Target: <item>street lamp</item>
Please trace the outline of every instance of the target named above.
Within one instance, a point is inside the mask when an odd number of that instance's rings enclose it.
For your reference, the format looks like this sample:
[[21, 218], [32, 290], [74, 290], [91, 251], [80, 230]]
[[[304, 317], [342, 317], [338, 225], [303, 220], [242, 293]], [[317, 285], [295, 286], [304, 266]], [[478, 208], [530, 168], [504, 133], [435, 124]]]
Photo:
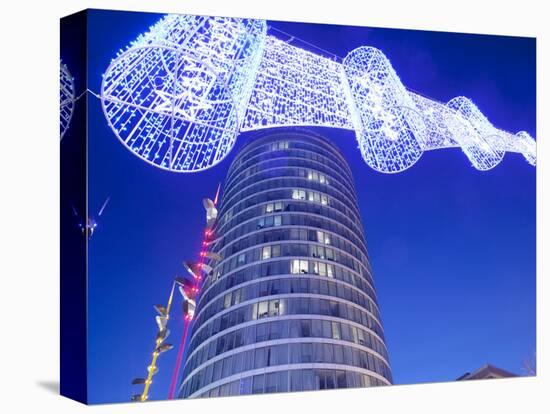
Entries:
[[174, 290], [178, 280], [175, 279], [172, 284], [167, 306], [159, 305], [154, 305], [154, 309], [159, 314], [154, 317], [158, 328], [155, 341], [155, 347], [153, 353], [151, 364], [147, 367], [148, 373], [146, 378], [136, 378], [132, 380], [132, 385], [144, 385], [143, 393], [131, 396], [131, 401], [140, 401], [142, 402], [147, 400], [149, 391], [152, 381], [153, 376], [158, 372], [157, 361], [159, 355], [173, 348], [173, 345], [168, 343], [164, 343], [170, 332], [167, 328], [170, 310], [173, 300]]

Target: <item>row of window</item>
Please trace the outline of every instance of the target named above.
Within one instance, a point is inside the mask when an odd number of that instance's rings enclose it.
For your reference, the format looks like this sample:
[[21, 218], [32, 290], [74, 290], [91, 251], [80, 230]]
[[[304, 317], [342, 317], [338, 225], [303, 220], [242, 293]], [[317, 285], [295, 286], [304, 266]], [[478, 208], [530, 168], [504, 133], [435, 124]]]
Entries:
[[[355, 202], [347, 196], [343, 194], [332, 186], [328, 187], [320, 184], [311, 182], [304, 178], [286, 178], [277, 177], [268, 180], [257, 182], [233, 195], [230, 199], [225, 199], [222, 209], [226, 210], [231, 207], [235, 208], [247, 203], [250, 197], [269, 190], [293, 188], [300, 189], [306, 191], [314, 191], [325, 194], [325, 205], [328, 205], [330, 195], [331, 205], [336, 207], [343, 206], [347, 214], [353, 214], [359, 217], [359, 209]], [[310, 194], [301, 196], [291, 190], [290, 197], [282, 197], [314, 202], [316, 201], [314, 194]], [[332, 203], [332, 200], [336, 200], [340, 203]], [[319, 197], [318, 205], [322, 203]]]
[[295, 278], [292, 277], [273, 279], [256, 283], [249, 284], [243, 287], [232, 290], [212, 301], [201, 298], [199, 302], [199, 311], [196, 316], [197, 318], [204, 313], [209, 317], [223, 310], [239, 304], [259, 297], [289, 294], [302, 294], [306, 293], [326, 295], [350, 301], [366, 309], [370, 312], [380, 321], [380, 316], [378, 309], [373, 300], [367, 295], [339, 282], [307, 277]]
[[[370, 310], [375, 308], [374, 314], [379, 314], [373, 304], [376, 297], [374, 290], [365, 282], [359, 278], [363, 283], [355, 284], [347, 282], [358, 289], [354, 289], [340, 282], [344, 280], [345, 269], [337, 265], [322, 262], [294, 259], [281, 261], [272, 261], [264, 263], [257, 263], [221, 279], [226, 281], [215, 288], [209, 290], [210, 284], [205, 288], [198, 302], [199, 308], [198, 315], [202, 314], [203, 308], [207, 309], [215, 298], [226, 292], [225, 296], [230, 295], [236, 295], [238, 290], [242, 302], [260, 296], [265, 292], [277, 292], [273, 294], [292, 293], [317, 293], [338, 296], [354, 302]], [[242, 275], [238, 283], [227, 283], [228, 279], [235, 282], [238, 274]], [[246, 283], [241, 289], [232, 289]], [[295, 275], [301, 277], [287, 277], [290, 275]], [[282, 276], [276, 279], [270, 276]], [[267, 277], [271, 280], [261, 280]], [[215, 308], [219, 308], [219, 301]], [[250, 281], [256, 281], [251, 285]], [[320, 276], [319, 278], [310, 276]]]
[[[323, 163], [315, 162], [298, 158], [289, 158], [284, 157], [280, 158], [269, 159], [261, 162], [236, 176], [234, 181], [233, 179], [226, 181], [225, 187], [228, 192], [232, 192], [233, 181], [238, 182], [242, 181], [247, 178], [256, 175], [257, 173], [272, 169], [284, 167], [285, 168], [313, 168], [317, 170], [333, 176], [340, 174], [341, 169], [335, 169], [327, 166]], [[222, 200], [220, 212], [220, 217], [223, 217], [226, 211], [229, 207], [226, 202], [228, 199], [224, 196]], [[348, 185], [351, 190], [354, 187], [352, 183], [342, 178], [342, 184]], [[336, 181], [334, 178], [332, 181], [333, 186]]]
[[330, 278], [334, 278], [334, 265], [323, 262], [312, 261], [299, 259], [295, 259], [291, 261], [291, 274], [312, 274], [322, 276], [326, 276]]
[[301, 369], [303, 370], [281, 371], [257, 375], [236, 380], [213, 388], [198, 397], [216, 397], [281, 392], [289, 392], [344, 388], [368, 387], [388, 385], [382, 381], [369, 375], [351, 371], [310, 369]]
[[[276, 241], [304, 241], [329, 245], [348, 254], [356, 259], [369, 269], [368, 257], [353, 244], [347, 240], [325, 231], [294, 227], [295, 228], [276, 229], [253, 233], [248, 237], [244, 237], [221, 248], [222, 242], [214, 243], [212, 250], [217, 252], [227, 259], [240, 252], [260, 244], [264, 244]], [[219, 272], [221, 274], [221, 267]]]
[[363, 229], [360, 221], [358, 217], [354, 215], [350, 217], [346, 215], [336, 208], [326, 206], [319, 204], [295, 200], [279, 200], [281, 201], [271, 202], [252, 207], [236, 215], [228, 222], [219, 225], [215, 227], [216, 234], [223, 234], [226, 228], [230, 229], [236, 227], [242, 223], [251, 219], [268, 214], [274, 214], [282, 212], [299, 212], [313, 214], [332, 219], [341, 224], [353, 230], [358, 234], [363, 235]]
[[[300, 178], [305, 186], [309, 188], [314, 185], [317, 189], [325, 191], [329, 179], [327, 171], [315, 171], [310, 168], [294, 167], [290, 167], [286, 166], [263, 169], [251, 176], [238, 182], [233, 186], [226, 186], [227, 190], [222, 201], [223, 205], [242, 190], [258, 182], [278, 178], [292, 178], [296, 179]], [[343, 184], [331, 176], [330, 180], [331, 186], [341, 193], [350, 201], [356, 204], [356, 198], [349, 186]], [[317, 174], [318, 180], [313, 179]], [[227, 210], [222, 205], [222, 210]], [[225, 220], [221, 214], [222, 220]]]
[[[308, 188], [317, 189], [324, 192], [329, 184], [329, 180], [325, 174], [308, 168], [289, 168], [283, 167], [262, 171], [250, 177], [243, 181], [238, 182], [235, 186], [228, 189], [224, 196], [224, 203], [232, 198], [237, 194], [242, 194], [242, 190], [251, 186], [259, 182], [271, 181], [278, 178], [281, 179], [285, 178], [289, 179], [300, 180], [300, 186], [304, 186]], [[349, 188], [341, 184], [337, 181], [331, 179], [331, 186], [343, 194], [348, 201], [356, 205], [357, 201], [354, 195]], [[273, 185], [269, 187], [275, 187]]]
[[308, 342], [304, 343], [293, 343], [267, 346], [252, 349], [234, 354], [218, 360], [205, 366], [191, 376], [184, 374], [185, 381], [184, 388], [188, 382], [190, 394], [211, 383], [239, 373], [259, 369], [281, 365], [309, 363], [324, 363], [341, 364], [366, 369], [379, 374], [391, 382], [391, 373], [389, 368], [383, 361], [372, 354], [363, 350], [337, 344], [317, 342], [313, 343]]
[[282, 319], [248, 326], [235, 330], [211, 340], [198, 344], [197, 340], [190, 342], [189, 353], [184, 372], [184, 378], [197, 367], [218, 355], [243, 346], [255, 344], [265, 341], [292, 338], [321, 338], [341, 340], [358, 344], [373, 349], [388, 362], [388, 356], [385, 346], [377, 337], [366, 330], [343, 322], [318, 319]]
[[308, 191], [301, 189], [292, 189], [292, 200], [299, 200], [313, 202], [324, 205], [330, 205], [329, 200], [330, 200], [328, 196], [324, 194], [314, 191]]
[[349, 304], [334, 300], [305, 297], [273, 298], [272, 299], [241, 306], [214, 317], [208, 312], [203, 312], [195, 319], [192, 338], [198, 337], [197, 342], [202, 342], [208, 338], [231, 327], [253, 320], [282, 315], [322, 315], [335, 317], [355, 322], [371, 330], [384, 340], [384, 334], [379, 322], [367, 312], [354, 305]]
[[239, 226], [232, 229], [218, 240], [219, 241], [214, 245], [215, 251], [221, 254], [224, 247], [243, 236], [250, 237], [250, 233], [256, 232], [263, 229], [282, 226], [292, 226], [309, 227], [334, 233], [348, 240], [361, 248], [366, 256], [366, 247], [362, 238], [348, 228], [339, 223], [323, 217], [300, 213], [283, 213], [283, 214], [272, 216], [266, 216], [259, 219], [249, 221]]
[[[245, 170], [252, 165], [260, 162], [264, 159], [271, 159], [276, 158], [278, 154], [273, 154], [272, 151], [283, 151], [282, 156], [304, 158], [322, 163], [324, 165], [329, 165], [340, 174], [344, 174], [346, 180], [353, 182], [351, 172], [345, 163], [339, 157], [334, 154], [334, 150], [326, 148], [319, 148], [319, 145], [293, 141], [287, 143], [288, 147], [270, 151], [270, 153], [266, 153], [266, 147], [259, 147], [247, 153], [241, 154], [232, 164], [229, 169], [227, 177], [227, 183], [229, 184], [238, 177], [233, 175]], [[273, 145], [273, 142], [266, 146]], [[346, 167], [342, 168], [343, 164]]]
[[[280, 292], [287, 289], [288, 292], [330, 294], [349, 290], [353, 293], [343, 296], [355, 299], [355, 292], [359, 298], [356, 302], [368, 309], [374, 309], [357, 290], [350, 288], [336, 281], [342, 281], [357, 288], [375, 302], [376, 295], [370, 284], [360, 277], [345, 268], [336, 265], [333, 269], [334, 281], [324, 279], [308, 274], [299, 274], [290, 281], [290, 289], [282, 282], [283, 278], [266, 281], [261, 279], [271, 276], [290, 275], [291, 264], [289, 260], [258, 263], [232, 273], [225, 275], [214, 284], [210, 283], [211, 278], [207, 278], [198, 302], [200, 315], [201, 309], [217, 296], [237, 286], [253, 280], [259, 281], [257, 283], [248, 285], [243, 296], [251, 298], [259, 296], [259, 292], [268, 291], [274, 292], [276, 289]], [[378, 314], [377, 311], [372, 313]]]
[[355, 201], [355, 197], [349, 188], [343, 185], [335, 179], [333, 180], [327, 173], [318, 171], [308, 168], [291, 168], [282, 167], [273, 169], [264, 170], [252, 176], [240, 181], [226, 191], [224, 195], [224, 200], [230, 200], [233, 196], [241, 190], [257, 182], [275, 178], [290, 177], [298, 177], [307, 179], [308, 183], [314, 182], [326, 186], [331, 184], [338, 190], [346, 195], [351, 200]]
[[[238, 268], [247, 264], [251, 264], [258, 261], [281, 257], [303, 257], [304, 259], [308, 257], [326, 260], [342, 265], [361, 273], [362, 264], [350, 255], [343, 253], [338, 250], [328, 247], [313, 244], [285, 242], [287, 243], [269, 245], [250, 249], [228, 258], [215, 267], [213, 274], [216, 277], [223, 274], [227, 274]], [[295, 274], [301, 273], [306, 274], [319, 274], [325, 276], [334, 277], [334, 266], [327, 264], [315, 264], [310, 267], [305, 259], [306, 263], [302, 264], [291, 262], [290, 273]], [[295, 271], [298, 267], [299, 271]]]
[[245, 162], [259, 155], [268, 155], [267, 152], [277, 151], [291, 149], [303, 149], [310, 150], [322, 154], [328, 154], [328, 156], [333, 157], [335, 162], [339, 162], [341, 160], [336, 155], [336, 150], [328, 145], [324, 141], [315, 140], [315, 143], [309, 142], [304, 142], [300, 136], [298, 141], [292, 139], [289, 141], [290, 136], [286, 136], [283, 140], [274, 142], [272, 141], [260, 145], [256, 144], [252, 149], [245, 149], [239, 154], [237, 159], [234, 161], [234, 165], [231, 166], [230, 171], [240, 166]]

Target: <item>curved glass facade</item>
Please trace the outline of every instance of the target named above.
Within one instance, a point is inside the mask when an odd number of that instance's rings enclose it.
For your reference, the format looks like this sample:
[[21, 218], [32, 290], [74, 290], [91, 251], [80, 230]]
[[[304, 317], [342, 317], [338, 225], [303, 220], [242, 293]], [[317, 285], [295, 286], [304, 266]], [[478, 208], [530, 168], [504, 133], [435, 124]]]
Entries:
[[223, 257], [203, 283], [189, 343], [179, 395], [187, 398], [386, 385], [392, 382], [390, 366], [351, 171], [340, 152], [325, 138], [305, 132], [276, 132], [256, 139], [242, 149], [229, 169], [217, 222], [213, 230], [217, 237], [210, 248]]

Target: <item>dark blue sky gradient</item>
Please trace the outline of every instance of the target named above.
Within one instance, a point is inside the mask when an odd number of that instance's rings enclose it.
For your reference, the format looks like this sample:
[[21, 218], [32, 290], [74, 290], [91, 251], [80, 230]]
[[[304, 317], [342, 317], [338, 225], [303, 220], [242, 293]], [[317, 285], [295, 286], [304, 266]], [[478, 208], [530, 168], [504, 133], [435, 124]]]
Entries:
[[[337, 142], [353, 170], [396, 384], [449, 381], [488, 362], [520, 374], [522, 360], [531, 356], [535, 346], [535, 170], [519, 154], [506, 154], [502, 163], [488, 173], [475, 170], [459, 149], [426, 152], [414, 167], [398, 175], [384, 175], [371, 170], [361, 159], [353, 132], [323, 128], [314, 129]], [[252, 134], [242, 134], [230, 155], [215, 168], [196, 174], [174, 174], [152, 167], [131, 154], [116, 138], [104, 118], [98, 99], [89, 96], [89, 209], [96, 213], [107, 196], [112, 197], [89, 247], [89, 394], [91, 403], [125, 402], [142, 388], [129, 385], [132, 378], [146, 375], [156, 332], [153, 304], [166, 302], [173, 276], [183, 273], [181, 261], [197, 257], [205, 219], [200, 199], [214, 194], [218, 182], [222, 182], [232, 158]], [[444, 102], [460, 94], [470, 97], [496, 126], [514, 132], [524, 129], [535, 136], [535, 39], [275, 22], [269, 24], [343, 57], [357, 46], [369, 45], [382, 49], [407, 87]], [[101, 76], [116, 53], [160, 18], [157, 14], [91, 11], [89, 23], [89, 89], [100, 91]], [[160, 356], [159, 372], [151, 389], [150, 399], [166, 399], [176, 354], [176, 349]], [[168, 341], [178, 346], [183, 322], [177, 311], [172, 318], [172, 334]]]

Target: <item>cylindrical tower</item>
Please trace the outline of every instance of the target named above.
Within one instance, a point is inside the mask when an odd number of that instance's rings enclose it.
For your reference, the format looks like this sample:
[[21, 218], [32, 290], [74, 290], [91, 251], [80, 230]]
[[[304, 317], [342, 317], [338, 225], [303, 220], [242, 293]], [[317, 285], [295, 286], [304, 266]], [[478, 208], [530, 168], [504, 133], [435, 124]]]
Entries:
[[272, 133], [255, 139], [241, 150], [229, 169], [217, 222], [214, 228], [216, 240], [210, 247], [223, 257], [204, 282], [197, 308], [179, 395], [185, 398], [372, 386], [391, 384], [392, 380], [376, 296], [351, 172], [341, 153], [325, 138], [309, 133], [292, 131]]

